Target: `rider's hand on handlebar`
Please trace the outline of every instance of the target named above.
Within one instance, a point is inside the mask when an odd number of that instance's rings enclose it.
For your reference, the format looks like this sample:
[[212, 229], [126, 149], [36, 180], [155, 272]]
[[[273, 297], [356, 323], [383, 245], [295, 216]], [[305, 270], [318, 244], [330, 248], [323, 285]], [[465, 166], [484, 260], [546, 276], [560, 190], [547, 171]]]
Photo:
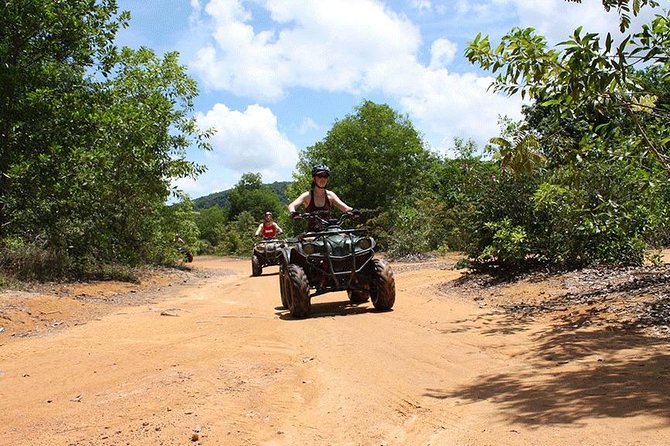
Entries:
[[301, 219], [300, 213], [297, 211], [292, 211], [291, 213], [291, 217], [295, 220], [297, 220]]
[[350, 212], [352, 216], [356, 217], [356, 218], [360, 217], [361, 213], [362, 212], [358, 209], [352, 209]]

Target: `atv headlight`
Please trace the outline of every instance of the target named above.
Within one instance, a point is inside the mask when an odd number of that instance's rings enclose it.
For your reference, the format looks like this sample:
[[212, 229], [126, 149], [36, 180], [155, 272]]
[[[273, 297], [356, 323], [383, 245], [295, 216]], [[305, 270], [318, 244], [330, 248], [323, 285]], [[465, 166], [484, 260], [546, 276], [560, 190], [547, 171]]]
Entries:
[[372, 243], [370, 238], [365, 237], [358, 240], [356, 244], [359, 249], [361, 249], [365, 250], [370, 248]]
[[315, 251], [315, 246], [312, 244], [304, 244], [302, 247], [303, 252], [308, 255], [310, 255], [314, 253]]

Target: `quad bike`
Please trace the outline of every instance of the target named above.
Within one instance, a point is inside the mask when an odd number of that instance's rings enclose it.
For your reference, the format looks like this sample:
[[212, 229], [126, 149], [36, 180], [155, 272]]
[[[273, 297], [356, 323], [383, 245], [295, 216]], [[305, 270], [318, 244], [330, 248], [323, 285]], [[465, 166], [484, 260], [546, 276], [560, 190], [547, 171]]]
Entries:
[[251, 262], [253, 276], [259, 276], [262, 274], [262, 270], [264, 266], [279, 265], [281, 258], [281, 251], [280, 249], [284, 242], [276, 239], [263, 239], [254, 244], [253, 252]]
[[180, 256], [182, 261], [189, 263], [193, 261], [193, 255], [187, 246], [185, 241], [178, 235], [176, 235], [174, 241], [176, 250]]
[[289, 240], [282, 249], [282, 256], [279, 275], [281, 300], [283, 307], [288, 309], [292, 317], [299, 318], [307, 316], [311, 310], [311, 298], [325, 293], [346, 290], [350, 301], [355, 304], [363, 303], [371, 299], [373, 305], [377, 310], [386, 311], [391, 309], [395, 302], [395, 283], [392, 268], [383, 260], [374, 258], [375, 240], [363, 229], [342, 229], [342, 222], [355, 216], [351, 213], [343, 213], [339, 219], [324, 220], [317, 213], [305, 213], [298, 216], [303, 219], [315, 219], [323, 229], [317, 231], [303, 233], [293, 240]]
[[183, 256], [183, 260], [188, 263], [192, 262], [194, 257], [192, 253], [185, 248], [183, 247], [178, 247], [177, 249], [179, 253]]

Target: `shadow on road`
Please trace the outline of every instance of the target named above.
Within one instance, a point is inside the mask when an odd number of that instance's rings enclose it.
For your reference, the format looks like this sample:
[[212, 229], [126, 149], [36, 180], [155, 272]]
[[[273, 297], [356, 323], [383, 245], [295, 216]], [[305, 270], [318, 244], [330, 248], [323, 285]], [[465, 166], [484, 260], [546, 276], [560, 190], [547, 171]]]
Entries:
[[[312, 302], [310, 314], [305, 318], [308, 319], [339, 316], [348, 316], [360, 314], [380, 312], [374, 308], [370, 302], [362, 304], [353, 304], [348, 300], [344, 301], [332, 302]], [[280, 319], [287, 320], [302, 320], [294, 318], [289, 314], [288, 310], [281, 307], [276, 307], [275, 309]]]
[[[474, 383], [455, 389], [427, 389], [426, 396], [441, 399], [458, 399], [473, 402], [486, 400], [502, 407], [501, 413], [513, 422], [531, 425], [574, 424], [589, 419], [602, 417], [621, 418], [643, 415], [657, 416], [670, 425], [670, 356], [665, 347], [670, 343], [667, 337], [644, 336], [632, 330], [622, 330], [605, 327], [598, 329], [589, 327], [583, 328], [572, 318], [556, 319], [555, 324], [531, 335], [534, 347], [524, 355], [529, 365], [527, 370], [481, 376]], [[504, 342], [504, 335], [529, 329], [529, 325], [521, 323], [518, 318], [501, 316], [500, 312], [493, 312], [471, 320], [458, 321], [452, 329], [442, 331], [446, 334], [475, 329], [488, 336], [497, 336]]]

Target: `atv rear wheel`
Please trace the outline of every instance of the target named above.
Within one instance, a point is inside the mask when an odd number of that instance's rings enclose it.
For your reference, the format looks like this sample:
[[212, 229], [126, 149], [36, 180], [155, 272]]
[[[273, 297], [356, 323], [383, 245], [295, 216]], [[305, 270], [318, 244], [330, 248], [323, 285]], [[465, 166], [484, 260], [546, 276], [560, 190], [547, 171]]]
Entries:
[[290, 291], [290, 287], [287, 270], [284, 266], [281, 265], [279, 275], [280, 290], [281, 302], [282, 306], [285, 310], [289, 308], [290, 294], [289, 296]]
[[361, 288], [365, 288], [361, 290], [347, 290], [348, 297], [351, 303], [355, 304], [359, 304], [364, 303], [368, 301], [370, 296], [369, 285], [366, 285]]
[[289, 309], [291, 316], [297, 318], [302, 318], [308, 315], [311, 309], [311, 303], [309, 293], [309, 285], [307, 276], [302, 267], [293, 264], [289, 264], [287, 270], [288, 275], [287, 288], [290, 294], [290, 298], [288, 299]]
[[262, 267], [260, 261], [260, 259], [254, 254], [252, 257], [252, 275], [255, 276], [260, 276], [262, 273]]
[[391, 309], [395, 302], [395, 281], [392, 269], [388, 263], [380, 259], [373, 259], [373, 270], [371, 288], [371, 292], [370, 293], [374, 307], [378, 310], [383, 311], [387, 311]]

